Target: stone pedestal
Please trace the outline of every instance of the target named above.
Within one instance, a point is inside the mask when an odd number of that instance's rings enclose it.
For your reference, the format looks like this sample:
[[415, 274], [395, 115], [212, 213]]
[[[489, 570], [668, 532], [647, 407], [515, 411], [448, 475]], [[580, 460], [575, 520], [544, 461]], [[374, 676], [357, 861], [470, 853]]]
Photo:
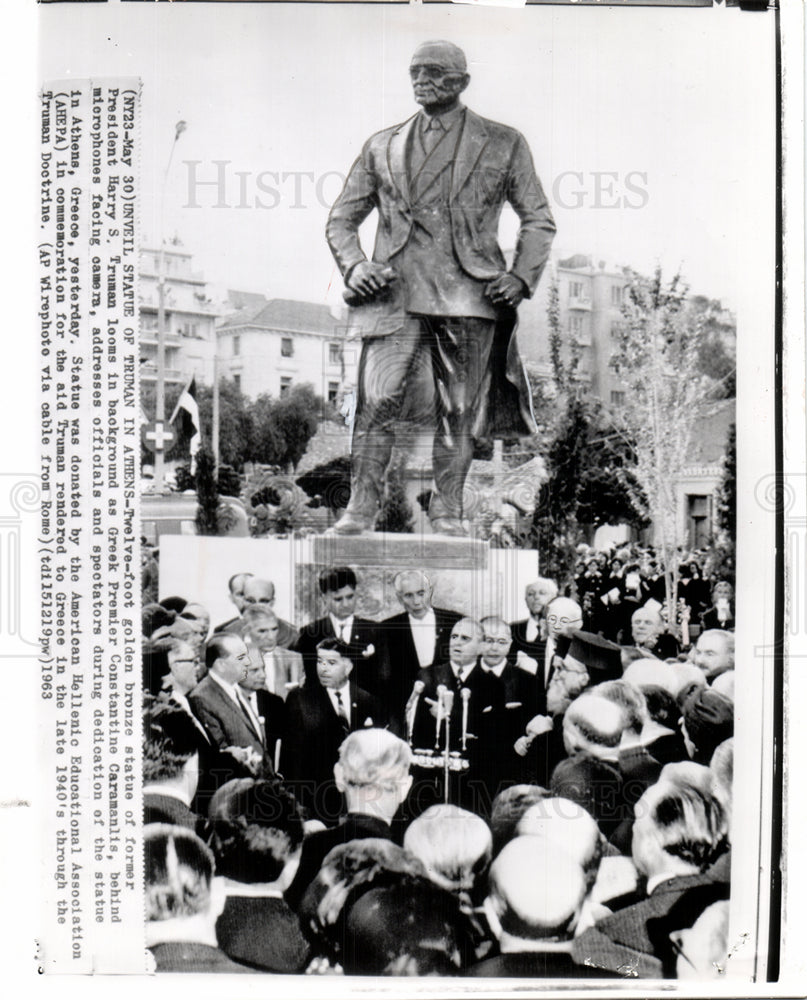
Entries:
[[433, 604], [462, 612], [476, 618], [498, 613], [508, 620], [522, 616], [524, 586], [537, 576], [537, 554], [533, 551], [493, 549], [487, 541], [428, 534], [369, 533], [361, 536], [310, 536], [297, 554], [295, 614], [298, 622], [308, 621], [323, 614], [317, 584], [318, 572], [327, 567], [345, 565], [353, 568], [359, 580], [358, 615], [378, 620], [402, 611], [394, 589], [394, 576], [402, 570], [415, 569], [426, 573], [434, 587]]

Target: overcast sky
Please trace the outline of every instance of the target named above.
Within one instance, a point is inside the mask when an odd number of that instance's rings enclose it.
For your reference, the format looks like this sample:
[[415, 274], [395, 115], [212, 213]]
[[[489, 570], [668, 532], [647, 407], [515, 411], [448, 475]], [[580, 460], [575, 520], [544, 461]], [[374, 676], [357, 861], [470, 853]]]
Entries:
[[[189, 125], [177, 144], [166, 187], [165, 231], [178, 234], [209, 281], [277, 296], [338, 302], [342, 287], [322, 235], [329, 205], [364, 141], [376, 130], [406, 119], [415, 109], [406, 73], [411, 52], [422, 39], [448, 37], [466, 49], [472, 79], [464, 100], [479, 114], [516, 126], [526, 136], [559, 225], [555, 247], [562, 253], [580, 252], [647, 270], [658, 260], [669, 273], [680, 266], [694, 289], [736, 306], [741, 256], [763, 227], [772, 225], [774, 97], [772, 18], [727, 9], [634, 9], [532, 7], [514, 11], [461, 6], [178, 4], [62, 4], [41, 6], [41, 78], [137, 74], [143, 81], [141, 232], [153, 241], [159, 229], [158, 193], [178, 119]], [[193, 168], [200, 182], [225, 176], [222, 208], [217, 186], [191, 186]], [[502, 222], [502, 245], [512, 246], [515, 223], [508, 211]]]

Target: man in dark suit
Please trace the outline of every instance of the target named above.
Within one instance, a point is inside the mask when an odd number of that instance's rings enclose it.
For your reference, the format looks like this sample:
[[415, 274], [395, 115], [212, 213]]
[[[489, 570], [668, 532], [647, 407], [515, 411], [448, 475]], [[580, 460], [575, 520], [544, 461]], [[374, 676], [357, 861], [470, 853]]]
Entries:
[[319, 872], [322, 862], [333, 847], [355, 840], [369, 838], [392, 839], [391, 823], [402, 802], [406, 799], [412, 780], [409, 774], [410, 752], [407, 744], [387, 731], [375, 728], [357, 730], [346, 738], [339, 749], [339, 760], [334, 766], [334, 775], [337, 788], [344, 794], [347, 812], [343, 822], [328, 829], [305, 836], [299, 867], [292, 883], [285, 893], [286, 902], [296, 909], [307, 888]]
[[226, 631], [229, 627], [238, 623], [245, 606], [244, 597], [244, 587], [247, 579], [254, 574], [244, 572], [239, 572], [231, 576], [228, 581], [228, 590], [230, 599], [235, 606], [239, 614], [235, 617], [228, 620], [218, 625], [214, 628], [214, 632]]
[[326, 609], [326, 615], [304, 626], [293, 648], [302, 655], [306, 682], [317, 684], [317, 647], [322, 640], [336, 638], [346, 647], [347, 654], [353, 665], [352, 683], [377, 696], [382, 685], [379, 675], [379, 659], [377, 649], [380, 644], [377, 622], [355, 615], [357, 596], [357, 577], [350, 567], [333, 567], [323, 571], [319, 577], [318, 584], [321, 596]]
[[[444, 751], [446, 740], [446, 720], [449, 724], [449, 750], [461, 754], [468, 762], [468, 768], [450, 776], [450, 801], [485, 816], [489, 811], [495, 790], [498, 757], [497, 750], [498, 729], [504, 708], [503, 688], [497, 677], [483, 671], [477, 662], [482, 650], [483, 630], [478, 621], [464, 617], [453, 626], [449, 644], [449, 661], [419, 670], [418, 678], [423, 684], [413, 728], [413, 746], [419, 749]], [[429, 787], [435, 802], [443, 797], [443, 771], [415, 768], [420, 811], [431, 805]], [[446, 701], [441, 689], [447, 691], [451, 709], [446, 711]]]
[[381, 694], [389, 713], [391, 722], [399, 734], [404, 734], [404, 708], [420, 670], [433, 664], [447, 661], [451, 629], [463, 616], [455, 611], [432, 607], [432, 585], [426, 574], [418, 570], [406, 570], [397, 574], [394, 579], [395, 592], [405, 610], [382, 621], [377, 627], [381, 643], [379, 668], [382, 681]]
[[252, 660], [249, 665], [244, 680], [240, 682], [241, 693], [261, 727], [266, 756], [270, 761], [275, 762], [278, 744], [282, 744], [286, 727], [285, 720], [286, 714], [284, 701], [277, 695], [266, 690], [266, 671], [262, 664]]
[[200, 736], [190, 716], [177, 705], [155, 699], [147, 702], [143, 715], [143, 796], [144, 824], [167, 823], [196, 830], [200, 827], [200, 818], [191, 808], [197, 788], [199, 773], [199, 750]]
[[548, 633], [545, 618], [545, 612], [548, 604], [558, 596], [557, 583], [547, 578], [538, 578], [526, 586], [524, 598], [529, 614], [528, 618], [511, 623], [514, 650], [522, 651], [537, 663], [536, 672], [540, 673], [544, 663]]
[[620, 639], [621, 645], [633, 644], [646, 650], [659, 659], [665, 659], [669, 657], [676, 657], [680, 651], [680, 647], [675, 636], [665, 630], [664, 622], [659, 611], [652, 605], [646, 605], [632, 612], [630, 634], [622, 634]]
[[271, 776], [274, 772], [270, 757], [266, 752], [265, 737], [259, 719], [245, 697], [240, 685], [246, 676], [250, 658], [244, 641], [235, 634], [222, 633], [213, 635], [206, 645], [205, 657], [208, 673], [188, 697], [192, 711], [205, 728], [212, 742], [234, 760], [235, 777]]
[[[503, 705], [499, 720], [495, 751], [497, 757], [496, 780], [496, 792], [510, 784], [545, 783], [548, 775], [538, 773], [537, 764], [546, 757], [543, 738], [537, 746], [531, 741], [528, 753], [519, 752], [515, 745], [527, 732], [527, 725], [538, 716], [546, 716], [546, 693], [536, 677], [520, 666], [526, 654], [513, 648], [511, 629], [502, 618], [489, 616], [481, 620], [484, 636], [480, 669], [498, 680], [502, 688]], [[546, 733], [552, 729], [552, 720], [546, 718]]]
[[[599, 922], [576, 939], [572, 952], [578, 961], [588, 961], [599, 968], [617, 971], [630, 967], [641, 978], [659, 978], [663, 977], [669, 946], [668, 932], [661, 938], [652, 933], [653, 921], [662, 923], [671, 910], [690, 909], [688, 921], [680, 926], [691, 926], [703, 908], [720, 898], [728, 898], [728, 884], [717, 884], [710, 867], [726, 847], [727, 817], [722, 805], [712, 794], [690, 785], [675, 784], [663, 779], [647, 790], [636, 805], [632, 842], [632, 857], [637, 870], [646, 880], [647, 899], [628, 906]], [[704, 894], [703, 886], [715, 889]]]
[[290, 692], [286, 704], [286, 736], [281, 749], [281, 772], [298, 799], [314, 816], [326, 823], [335, 823], [341, 812], [341, 799], [333, 780], [333, 770], [339, 754], [339, 748], [349, 732], [368, 727], [383, 727], [385, 721], [382, 704], [373, 696], [349, 682], [354, 665], [343, 643], [332, 637], [321, 640], [317, 648], [317, 674], [315, 679]]
[[262, 605], [246, 607], [243, 617], [245, 628], [243, 637], [248, 649], [252, 663], [263, 666], [266, 676], [266, 690], [276, 695], [285, 701], [289, 690], [303, 682], [303, 665], [301, 655], [297, 652], [278, 646], [277, 639], [280, 629], [279, 621], [275, 613]]
[[[357, 332], [364, 336], [352, 444], [351, 499], [334, 531], [352, 535], [373, 528], [399, 415], [412, 403], [418, 371], [429, 370], [437, 423], [433, 449], [434, 492], [428, 513], [435, 532], [464, 536], [463, 489], [476, 441], [492, 436], [531, 434], [536, 430], [523, 369], [513, 335], [518, 304], [533, 293], [547, 260], [555, 226], [526, 142], [514, 129], [479, 117], [462, 105], [459, 97], [470, 81], [463, 51], [449, 42], [427, 42], [416, 50], [409, 68], [415, 99], [422, 109], [406, 122], [373, 135], [365, 145], [331, 211], [326, 230], [329, 245], [351, 294], [369, 306], [354, 310]], [[521, 219], [514, 260], [509, 272], [497, 241], [499, 217], [506, 200]], [[375, 208], [380, 216], [372, 262], [367, 260], [359, 242], [359, 227]]]
[[152, 824], [144, 829], [145, 945], [153, 955], [157, 972], [193, 972], [246, 973], [252, 970], [231, 960], [218, 948], [215, 926], [226, 900], [219, 881], [214, 879], [215, 866], [212, 853], [196, 834], [180, 827], [163, 824]]
[[[250, 607], [260, 607], [273, 611], [275, 600], [275, 586], [271, 581], [248, 574], [244, 582], [242, 600], [244, 610]], [[284, 648], [292, 648], [298, 637], [298, 631], [292, 624], [278, 617], [278, 630], [277, 641], [278, 645]], [[216, 630], [244, 637], [248, 627], [242, 615]]]

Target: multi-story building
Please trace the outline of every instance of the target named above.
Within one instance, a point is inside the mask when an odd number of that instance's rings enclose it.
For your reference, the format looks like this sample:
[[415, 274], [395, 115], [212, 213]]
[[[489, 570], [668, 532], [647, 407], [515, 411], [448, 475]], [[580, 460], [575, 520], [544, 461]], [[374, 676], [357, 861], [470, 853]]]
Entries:
[[[334, 315], [326, 305], [286, 299], [272, 299], [243, 307], [225, 318], [218, 329], [218, 366], [220, 376], [233, 379], [246, 396], [254, 398], [265, 392], [276, 397], [283, 395], [295, 383], [309, 383], [326, 401], [335, 402], [357, 364], [358, 343], [344, 341], [344, 320]], [[230, 293], [230, 300], [241, 293]]]
[[552, 275], [557, 279], [560, 327], [564, 342], [562, 350], [567, 361], [573, 348], [580, 355], [576, 370], [578, 379], [588, 382], [591, 394], [608, 404], [619, 405], [624, 399], [624, 388], [610, 368], [610, 360], [614, 352], [627, 276], [625, 269], [606, 265], [604, 261], [594, 263], [590, 257], [579, 254], [551, 263], [535, 297], [523, 303], [519, 310], [519, 344], [523, 357], [545, 371], [551, 371], [549, 329], [547, 314]]
[[[212, 383], [216, 346], [216, 321], [219, 311], [209, 297], [203, 274], [192, 270], [192, 255], [173, 245], [164, 249], [165, 303], [165, 384], [187, 383], [193, 375], [199, 382]], [[143, 248], [140, 252], [139, 275], [140, 351], [140, 377], [146, 383], [156, 381], [160, 249]]]

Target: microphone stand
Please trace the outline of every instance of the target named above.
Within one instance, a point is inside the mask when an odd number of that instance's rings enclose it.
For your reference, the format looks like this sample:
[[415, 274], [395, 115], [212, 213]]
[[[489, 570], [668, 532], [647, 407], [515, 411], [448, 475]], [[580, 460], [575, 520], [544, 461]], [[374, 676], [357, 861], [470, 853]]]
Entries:
[[450, 741], [450, 714], [448, 711], [445, 716], [445, 734], [444, 757], [444, 802], [449, 804], [450, 765], [449, 763]]

